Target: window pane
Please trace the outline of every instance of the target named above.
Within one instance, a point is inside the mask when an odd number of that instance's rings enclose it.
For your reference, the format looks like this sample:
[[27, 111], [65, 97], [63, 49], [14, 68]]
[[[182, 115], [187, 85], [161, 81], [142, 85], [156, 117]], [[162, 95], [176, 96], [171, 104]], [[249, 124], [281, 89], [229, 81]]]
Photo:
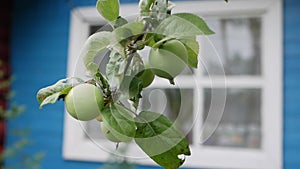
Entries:
[[[223, 75], [217, 70], [223, 67], [226, 75], [261, 75], [261, 18], [247, 18], [213, 19], [206, 19], [208, 24], [211, 28], [216, 34], [208, 36], [207, 39], [203, 39], [203, 43], [201, 43], [201, 47], [203, 58], [204, 65], [206, 69], [205, 74], [214, 75]], [[219, 61], [221, 58], [221, 64]]]
[[162, 113], [168, 117], [172, 121], [173, 121], [175, 126], [185, 134], [186, 134], [188, 139], [191, 144], [192, 142], [192, 134], [193, 116], [193, 89], [172, 89], [164, 88], [166, 89], [159, 88], [161, 89], [146, 89], [143, 93], [143, 99], [141, 100], [141, 104], [142, 110], [152, 111]]
[[[261, 144], [261, 89], [227, 89], [227, 94], [225, 107], [223, 115], [218, 127], [215, 131], [207, 140], [203, 140], [205, 145], [214, 146], [235, 147], [254, 148], [260, 148]], [[212, 89], [205, 89], [204, 94], [204, 112], [203, 117], [204, 121], [207, 118], [211, 103], [211, 95]], [[225, 90], [223, 89], [215, 89], [217, 94], [219, 90]], [[207, 138], [205, 130], [203, 138]], [[209, 122], [207, 123], [213, 125], [212, 122], [207, 121]]]

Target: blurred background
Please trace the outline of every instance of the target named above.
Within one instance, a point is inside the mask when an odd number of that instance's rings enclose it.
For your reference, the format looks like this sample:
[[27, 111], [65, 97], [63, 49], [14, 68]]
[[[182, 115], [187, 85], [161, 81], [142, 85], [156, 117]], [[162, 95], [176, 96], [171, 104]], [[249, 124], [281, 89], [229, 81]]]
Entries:
[[[206, 39], [199, 39], [202, 58], [200, 62], [199, 70], [186, 70], [177, 80], [187, 82], [179, 87], [168, 87], [158, 79], [155, 84], [143, 93], [142, 108], [149, 110], [156, 110], [164, 105], [163, 113], [176, 122], [176, 126], [187, 136], [195, 155], [190, 165], [184, 168], [252, 168], [252, 164], [256, 168], [273, 168], [271, 164], [265, 164], [265, 162], [274, 162], [274, 168], [295, 169], [300, 168], [300, 103], [300, 35], [300, 1], [294, 0], [269, 0], [272, 9], [272, 2], [280, 2], [282, 13], [278, 22], [282, 35], [272, 34], [274, 29], [263, 14], [240, 10], [238, 15], [231, 14], [227, 16], [214, 15], [206, 17], [207, 24], [217, 33]], [[84, 145], [73, 144], [70, 140], [83, 139], [75, 134], [72, 138], [68, 137], [68, 133], [65, 115], [63, 101], [47, 107], [40, 110], [35, 95], [39, 89], [67, 76], [68, 60], [73, 59], [70, 54], [71, 39], [76, 40], [71, 34], [72, 26], [71, 12], [82, 7], [94, 7], [97, 0], [54, 0], [50, 1], [36, 0], [0, 0], [0, 110], [1, 114], [0, 129], [0, 160], [2, 168], [24, 168], [33, 169], [37, 168], [46, 169], [54, 168], [67, 169], [100, 169], [129, 168], [146, 169], [159, 168], [145, 163], [129, 163], [123, 159], [108, 155], [90, 160], [83, 158], [78, 154], [75, 159], [62, 153], [70, 149], [64, 148], [65, 144], [76, 145], [74, 149]], [[226, 96], [222, 119], [215, 119], [209, 118], [213, 97], [220, 98]], [[99, 127], [95, 120], [84, 124], [87, 136], [83, 136], [87, 141], [91, 138], [102, 141], [104, 137], [98, 133]], [[77, 33], [89, 36], [106, 23], [91, 22], [86, 30]], [[280, 41], [283, 49], [279, 63], [272, 61], [271, 53], [279, 51], [271, 40]], [[241, 164], [235, 165], [229, 159], [218, 160], [230, 155], [241, 156]], [[137, 6], [138, 0], [121, 0], [121, 6]], [[221, 81], [224, 74], [227, 78], [227, 86], [222, 82], [217, 82], [212, 85], [211, 78]], [[253, 157], [257, 154], [262, 155], [264, 151], [276, 155], [268, 157]], [[208, 159], [203, 162], [196, 162], [206, 156], [216, 156], [216, 161]], [[273, 97], [282, 96], [279, 105], [274, 105]], [[273, 116], [271, 108], [281, 108]], [[269, 78], [281, 79], [275, 82], [273, 86]], [[239, 5], [243, 6], [243, 1], [235, 0]], [[77, 11], [76, 16], [82, 19], [81, 13]], [[199, 82], [199, 86], [195, 86], [195, 79]], [[274, 95], [270, 93], [275, 85]], [[274, 151], [270, 150], [275, 144]], [[200, 128], [205, 123], [206, 127]], [[186, 112], [183, 116], [180, 112]], [[280, 161], [271, 161], [275, 159]]]

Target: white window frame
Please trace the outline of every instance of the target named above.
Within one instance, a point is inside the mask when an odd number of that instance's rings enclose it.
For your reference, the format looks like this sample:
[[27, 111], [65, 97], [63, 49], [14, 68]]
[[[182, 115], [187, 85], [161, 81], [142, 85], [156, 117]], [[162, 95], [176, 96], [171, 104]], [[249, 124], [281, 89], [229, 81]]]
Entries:
[[[282, 100], [282, 6], [282, 0], [230, 0], [228, 4], [221, 1], [207, 1], [178, 2], [174, 12], [190, 12], [199, 14], [203, 17], [216, 16], [257, 15], [262, 17], [262, 56], [261, 60], [262, 68], [262, 76], [240, 77], [226, 77], [226, 87], [258, 87], [262, 89], [262, 105], [261, 109], [262, 113], [262, 132], [263, 136], [261, 149], [254, 150], [243, 148], [225, 148], [206, 146], [195, 144], [191, 146], [192, 154], [186, 161], [184, 167], [210, 168], [277, 169], [282, 168], [282, 131], [283, 127], [282, 110], [283, 101]], [[86, 139], [80, 123], [65, 113], [64, 135], [63, 146], [63, 158], [69, 160], [94, 161], [105, 161], [109, 157], [109, 153], [104, 153], [93, 141]], [[68, 68], [67, 72], [69, 77], [73, 76], [76, 69], [81, 69], [80, 65], [77, 65], [78, 57], [80, 50], [88, 36], [90, 26], [103, 23], [105, 19], [101, 18], [94, 7], [83, 7], [72, 10], [71, 16], [68, 63]], [[121, 16], [129, 16], [134, 14], [138, 9], [137, 4], [123, 4], [121, 7]], [[202, 76], [198, 86], [202, 89], [206, 87], [212, 88], [211, 77]], [[222, 77], [214, 76], [214, 87], [222, 86], [225, 83]], [[150, 159], [134, 161], [141, 164], [155, 165]], [[201, 105], [203, 101], [201, 97], [197, 97], [196, 102]], [[155, 85], [160, 86], [160, 82], [156, 82]], [[185, 82], [183, 75], [183, 79], [178, 81]], [[132, 151], [137, 151], [135, 146]]]

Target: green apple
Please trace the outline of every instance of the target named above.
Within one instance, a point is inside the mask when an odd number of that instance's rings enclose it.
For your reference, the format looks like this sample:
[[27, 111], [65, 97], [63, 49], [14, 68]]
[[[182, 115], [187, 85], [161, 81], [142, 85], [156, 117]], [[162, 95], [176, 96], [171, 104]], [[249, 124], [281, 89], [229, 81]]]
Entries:
[[174, 39], [166, 42], [157, 48], [152, 48], [149, 55], [149, 62], [151, 67], [156, 75], [160, 77], [166, 78], [171, 80], [179, 74], [184, 70], [187, 64], [188, 60], [188, 53], [186, 47], [178, 40]]
[[66, 108], [69, 114], [76, 119], [84, 121], [86, 121], [94, 119], [98, 117], [102, 108], [103, 108], [103, 103], [104, 101], [102, 93], [100, 91], [95, 85], [85, 83], [76, 86], [71, 89], [69, 93], [65, 96], [64, 100], [65, 102]]

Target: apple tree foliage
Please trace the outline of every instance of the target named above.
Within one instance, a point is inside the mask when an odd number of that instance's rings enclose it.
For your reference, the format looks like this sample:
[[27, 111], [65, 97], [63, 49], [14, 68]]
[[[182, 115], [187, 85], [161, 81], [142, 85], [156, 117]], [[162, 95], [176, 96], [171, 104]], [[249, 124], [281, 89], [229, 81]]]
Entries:
[[[86, 41], [80, 54], [90, 80], [84, 81], [77, 77], [63, 79], [50, 86], [40, 89], [37, 94], [37, 99], [41, 107], [47, 104], [52, 104], [61, 98], [64, 100], [70, 114], [78, 120], [90, 120], [90, 118], [81, 118], [75, 115], [79, 109], [81, 117], [85, 112], [87, 117], [95, 117], [88, 114], [95, 113], [99, 116], [96, 117], [101, 124], [104, 135], [110, 140], [116, 142], [126, 142], [133, 139], [138, 146], [153, 160], [161, 166], [167, 169], [177, 169], [184, 163], [185, 159], [179, 158], [179, 155], [189, 156], [191, 154], [188, 142], [184, 135], [177, 130], [169, 119], [160, 112], [152, 112], [146, 111], [138, 112], [139, 103], [143, 89], [149, 86], [153, 80], [154, 76], [167, 79], [172, 84], [174, 84], [174, 78], [183, 71], [186, 66], [197, 68], [198, 61], [199, 47], [196, 37], [200, 35], [209, 35], [214, 33], [207, 25], [203, 19], [196, 15], [191, 13], [177, 13], [173, 14], [172, 10], [175, 5], [167, 0], [140, 0], [139, 5], [139, 16], [134, 20], [129, 21], [119, 15], [120, 5], [119, 0], [98, 0], [96, 6], [100, 15], [107, 20], [113, 31], [103, 31], [92, 34]], [[104, 74], [100, 72], [99, 65], [93, 60], [103, 51], [109, 52], [109, 60]], [[85, 83], [93, 84], [100, 92], [92, 92], [90, 99], [88, 94], [94, 89], [89, 89], [89, 91], [77, 91], [84, 90], [88, 87], [77, 87]], [[149, 57], [149, 61], [142, 57], [138, 51], [143, 50], [146, 46], [150, 48]], [[131, 106], [126, 107], [122, 104], [121, 99], [130, 101]], [[76, 91], [83, 94], [82, 98], [73, 96]], [[99, 107], [91, 108], [85, 105], [95, 105]], [[91, 100], [100, 104], [91, 104]], [[100, 112], [89, 112], [91, 110]]]

